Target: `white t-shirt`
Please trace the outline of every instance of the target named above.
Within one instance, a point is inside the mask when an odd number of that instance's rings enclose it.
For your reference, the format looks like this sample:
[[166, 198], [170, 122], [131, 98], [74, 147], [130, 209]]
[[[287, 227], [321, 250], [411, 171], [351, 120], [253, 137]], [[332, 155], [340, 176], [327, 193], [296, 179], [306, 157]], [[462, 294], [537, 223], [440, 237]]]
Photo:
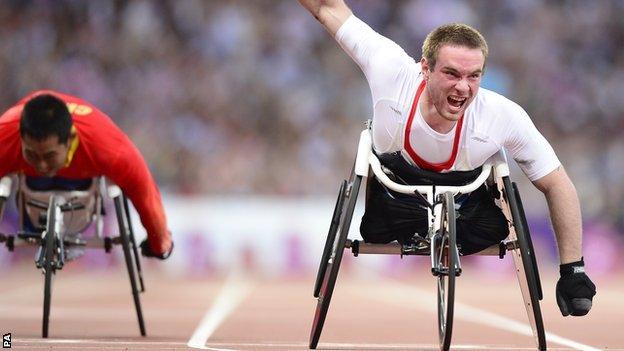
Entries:
[[440, 171], [472, 170], [484, 164], [486, 160], [502, 148], [506, 149], [531, 181], [537, 180], [555, 170], [560, 164], [554, 150], [533, 124], [528, 115], [519, 105], [494, 92], [480, 88], [475, 98], [465, 111], [463, 119], [448, 133], [442, 134], [435, 131], [425, 122], [418, 107], [417, 95], [425, 87], [420, 64], [408, 55], [400, 46], [376, 32], [355, 16], [351, 16], [336, 33], [336, 40], [360, 67], [368, 80], [372, 95], [374, 110], [372, 132], [374, 149], [379, 153], [400, 151], [407, 161], [416, 166], [423, 163], [436, 166]]

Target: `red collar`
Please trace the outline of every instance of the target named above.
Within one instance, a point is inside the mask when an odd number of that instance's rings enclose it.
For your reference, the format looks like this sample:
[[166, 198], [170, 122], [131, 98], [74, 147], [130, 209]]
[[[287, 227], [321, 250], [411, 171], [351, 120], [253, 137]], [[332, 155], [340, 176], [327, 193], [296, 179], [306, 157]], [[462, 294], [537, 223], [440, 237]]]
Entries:
[[424, 90], [427, 81], [423, 80], [418, 88], [416, 92], [407, 123], [404, 136], [404, 148], [408, 154], [419, 168], [439, 172], [450, 169], [454, 164], [457, 156], [464, 115], [461, 116], [457, 123], [451, 156], [446, 162], [438, 163], [430, 163], [419, 157], [410, 144], [410, 133], [413, 120], [420, 96]]

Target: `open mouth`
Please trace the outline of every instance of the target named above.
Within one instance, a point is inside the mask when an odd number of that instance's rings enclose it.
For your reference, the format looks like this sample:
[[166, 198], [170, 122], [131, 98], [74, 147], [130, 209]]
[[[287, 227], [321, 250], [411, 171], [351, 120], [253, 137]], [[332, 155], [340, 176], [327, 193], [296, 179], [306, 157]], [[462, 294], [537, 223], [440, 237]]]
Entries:
[[460, 110], [463, 106], [466, 103], [467, 99], [466, 97], [456, 97], [448, 96], [447, 99], [448, 104], [456, 110]]

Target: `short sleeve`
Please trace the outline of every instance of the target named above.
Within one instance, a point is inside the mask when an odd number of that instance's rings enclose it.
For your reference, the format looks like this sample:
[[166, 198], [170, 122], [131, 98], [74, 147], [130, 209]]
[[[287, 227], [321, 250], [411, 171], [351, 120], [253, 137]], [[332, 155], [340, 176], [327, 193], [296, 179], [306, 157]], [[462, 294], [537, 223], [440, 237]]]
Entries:
[[537, 180], [549, 174], [562, 164], [559, 160], [550, 144], [534, 125], [529, 116], [519, 105], [513, 104], [512, 112], [508, 115], [510, 119], [508, 136], [505, 141], [505, 147], [522, 170], [531, 181]]

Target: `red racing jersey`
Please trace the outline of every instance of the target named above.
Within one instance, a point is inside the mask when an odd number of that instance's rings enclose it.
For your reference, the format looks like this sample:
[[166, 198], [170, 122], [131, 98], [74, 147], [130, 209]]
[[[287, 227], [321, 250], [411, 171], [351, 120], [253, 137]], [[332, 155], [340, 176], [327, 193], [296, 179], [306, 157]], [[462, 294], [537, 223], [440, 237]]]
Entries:
[[170, 239], [160, 193], [143, 157], [127, 135], [105, 114], [89, 103], [76, 97], [59, 93], [54, 91], [42, 90], [29, 94], [0, 116], [0, 177], [13, 173], [22, 173], [28, 176], [40, 176], [33, 167], [28, 164], [23, 157], [20, 133], [20, 120], [24, 104], [35, 96], [42, 94], [53, 95], [66, 103], [71, 115], [78, 139], [77, 146], [69, 151], [67, 164], [57, 172], [56, 176], [71, 179], [86, 179], [104, 175], [120, 187], [133, 203], [147, 232], [150, 247], [155, 250], [161, 249], [166, 250]]

